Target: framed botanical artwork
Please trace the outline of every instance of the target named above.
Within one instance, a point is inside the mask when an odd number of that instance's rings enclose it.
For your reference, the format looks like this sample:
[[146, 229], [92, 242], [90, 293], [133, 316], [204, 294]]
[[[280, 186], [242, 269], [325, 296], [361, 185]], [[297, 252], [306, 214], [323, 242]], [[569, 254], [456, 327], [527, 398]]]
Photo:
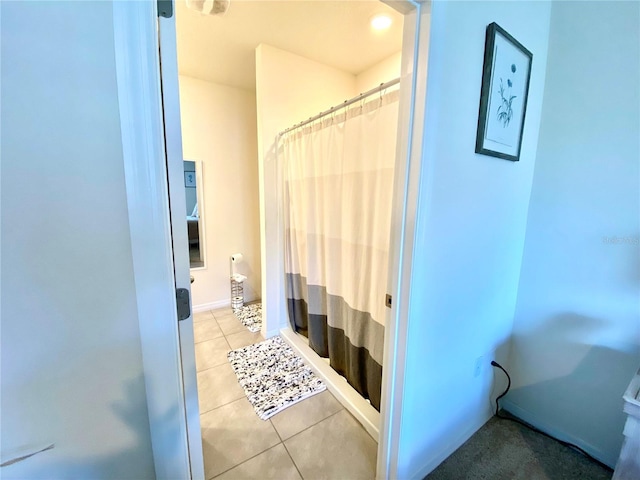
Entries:
[[525, 119], [532, 61], [532, 54], [521, 44], [495, 22], [487, 26], [477, 134], [475, 152], [508, 160], [519, 161]]

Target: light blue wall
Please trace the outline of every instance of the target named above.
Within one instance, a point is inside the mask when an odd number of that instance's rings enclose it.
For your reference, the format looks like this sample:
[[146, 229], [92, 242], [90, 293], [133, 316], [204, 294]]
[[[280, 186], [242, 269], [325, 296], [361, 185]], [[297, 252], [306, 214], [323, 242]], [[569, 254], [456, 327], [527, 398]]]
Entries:
[[2, 479], [155, 479], [142, 361], [126, 197], [115, 67], [112, 2], [4, 2], [0, 3], [1, 25], [1, 198], [1, 375], [1, 445], [3, 458], [24, 448], [55, 443], [54, 449], [1, 469]]
[[[490, 417], [493, 374], [489, 362], [495, 357], [505, 362], [515, 309], [530, 192], [535, 162], [545, 77], [550, 7], [548, 2], [441, 2], [432, 3], [423, 163], [417, 223], [417, 248], [414, 252], [399, 457], [399, 478], [421, 478], [453, 451]], [[521, 161], [516, 163], [474, 153], [484, 52], [486, 26], [495, 21], [534, 53]], [[475, 376], [476, 360], [482, 356], [480, 372]]]
[[[547, 72], [540, 136], [526, 234], [510, 364], [514, 387], [504, 406], [533, 423], [578, 444], [613, 467], [622, 442], [623, 415], [621, 397], [634, 372], [640, 367], [640, 75], [639, 2], [554, 2], [552, 11]], [[615, 236], [620, 243], [606, 243]]]

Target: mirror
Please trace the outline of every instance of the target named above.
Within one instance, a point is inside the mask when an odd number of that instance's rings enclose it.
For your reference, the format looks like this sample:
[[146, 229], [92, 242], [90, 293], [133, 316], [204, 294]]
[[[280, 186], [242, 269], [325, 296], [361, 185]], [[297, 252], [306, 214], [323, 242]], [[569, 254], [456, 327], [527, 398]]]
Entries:
[[187, 222], [190, 265], [190, 269], [205, 268], [204, 242], [203, 214], [202, 189], [202, 167], [201, 162], [184, 160], [184, 172]]

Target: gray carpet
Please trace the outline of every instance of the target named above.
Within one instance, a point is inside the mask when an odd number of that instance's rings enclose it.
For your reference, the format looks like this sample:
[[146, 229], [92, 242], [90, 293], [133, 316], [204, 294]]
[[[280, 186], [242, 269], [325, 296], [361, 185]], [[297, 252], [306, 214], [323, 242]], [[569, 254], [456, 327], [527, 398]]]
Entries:
[[570, 448], [514, 422], [494, 417], [431, 473], [426, 478], [430, 480], [576, 480], [590, 480], [611, 479], [612, 471], [591, 460]]

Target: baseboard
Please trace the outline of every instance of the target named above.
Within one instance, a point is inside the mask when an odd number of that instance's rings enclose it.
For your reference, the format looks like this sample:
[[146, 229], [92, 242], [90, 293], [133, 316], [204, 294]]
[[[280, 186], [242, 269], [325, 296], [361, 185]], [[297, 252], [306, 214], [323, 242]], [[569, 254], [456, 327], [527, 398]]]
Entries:
[[447, 444], [432, 455], [427, 464], [423, 465], [407, 478], [418, 480], [423, 479], [466, 442], [474, 434], [493, 416], [489, 415], [485, 418], [483, 418], [473, 424], [467, 429], [454, 441]]
[[231, 305], [230, 299], [226, 299], [218, 301], [211, 302], [192, 306], [192, 312], [195, 313], [227, 307]]
[[613, 464], [607, 460], [606, 456], [602, 450], [587, 442], [582, 439], [575, 436], [559, 430], [550, 424], [542, 420], [533, 413], [516, 405], [507, 399], [501, 400], [501, 408], [508, 412], [512, 415], [548, 434], [554, 437], [578, 446], [602, 463], [613, 469], [615, 466], [615, 459]]
[[270, 338], [274, 336], [278, 335], [281, 333], [280, 330], [270, 330], [272, 331], [267, 331], [264, 335], [265, 338]]
[[325, 383], [327, 388], [346, 409], [358, 420], [373, 439], [378, 442], [379, 434], [380, 414], [354, 389], [333, 368], [314, 352], [302, 338], [301, 338], [288, 327], [280, 330], [280, 334], [289, 344], [305, 361], [312, 369]]
[[[192, 312], [197, 313], [205, 311], [228, 307], [231, 305], [231, 298], [221, 300], [207, 303], [195, 305], [192, 306]], [[257, 297], [245, 296], [245, 304], [252, 302], [259, 299]]]

